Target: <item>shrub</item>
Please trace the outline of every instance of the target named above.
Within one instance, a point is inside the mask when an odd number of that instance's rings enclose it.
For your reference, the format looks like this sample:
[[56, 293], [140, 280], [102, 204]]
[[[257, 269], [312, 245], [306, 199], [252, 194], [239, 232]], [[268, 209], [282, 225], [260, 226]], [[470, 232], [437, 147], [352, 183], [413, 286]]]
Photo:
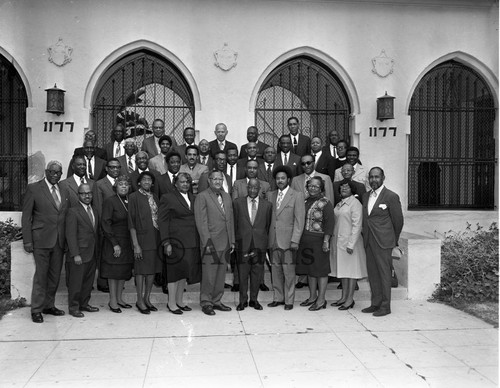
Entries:
[[4, 222], [0, 220], [0, 298], [5, 297], [10, 297], [10, 281], [11, 259], [11, 254], [10, 243], [20, 238], [20, 228], [14, 223], [12, 219], [9, 219]]
[[454, 303], [462, 301], [471, 302], [498, 301], [499, 284], [498, 275], [499, 266], [498, 259], [498, 224], [493, 222], [487, 231], [478, 224], [475, 231], [471, 229], [471, 224], [467, 223], [466, 231], [458, 233], [451, 231], [445, 234], [441, 249], [441, 282], [438, 286], [433, 296], [439, 300]]

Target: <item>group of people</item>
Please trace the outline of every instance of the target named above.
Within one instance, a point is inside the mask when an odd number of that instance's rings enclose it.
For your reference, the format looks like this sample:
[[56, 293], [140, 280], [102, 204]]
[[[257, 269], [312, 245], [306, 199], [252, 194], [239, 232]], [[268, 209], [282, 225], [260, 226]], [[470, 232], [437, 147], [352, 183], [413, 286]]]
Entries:
[[29, 185], [24, 200], [22, 219], [24, 249], [34, 255], [35, 265], [31, 303], [32, 322], [43, 323], [43, 314], [65, 315], [54, 303], [64, 258], [68, 291], [68, 312], [75, 317], [83, 317], [85, 312], [97, 312], [99, 308], [89, 305], [97, 268], [97, 289], [109, 293], [109, 309], [116, 314], [133, 307], [121, 297], [125, 282], [134, 276], [137, 296], [135, 306], [142, 315], [158, 311], [151, 301], [152, 286], [158, 282], [168, 295], [167, 310], [177, 315], [193, 310], [182, 301], [186, 284], [200, 283], [200, 303], [203, 313], [209, 315], [232, 309], [222, 303], [227, 267], [233, 270], [232, 290], [239, 292], [238, 312], [250, 306], [258, 311], [264, 309], [258, 300], [259, 290], [269, 290], [263, 281], [265, 264], [270, 267], [274, 300], [267, 307], [284, 306], [285, 311], [293, 309], [296, 287], [308, 284], [310, 296], [299, 304], [313, 311], [327, 308], [325, 297], [329, 276], [341, 279], [342, 297], [331, 304], [343, 311], [354, 307], [354, 293], [358, 280], [368, 276], [372, 294], [371, 305], [361, 311], [378, 316], [390, 314], [392, 250], [396, 246], [404, 223], [399, 196], [384, 186], [385, 173], [379, 166], [366, 170], [359, 159], [359, 150], [340, 139], [335, 129], [329, 132], [327, 145], [318, 137], [310, 138], [300, 133], [299, 119], [292, 117], [287, 121], [289, 133], [280, 137], [276, 149], [258, 140], [258, 128], [251, 126], [247, 131], [248, 142], [239, 149], [226, 139], [228, 131], [224, 123], [216, 124], [214, 141], [202, 140], [195, 146], [195, 130], [190, 127], [184, 129], [182, 145], [165, 133], [164, 122], [157, 118], [153, 123], [153, 136], [145, 139], [139, 151], [134, 138], [125, 139], [125, 128], [119, 124], [113, 129], [111, 141], [103, 148], [96, 147], [95, 131], [87, 131], [83, 147], [75, 149], [66, 178], [62, 180], [62, 164], [57, 161], [48, 162], [44, 180]]

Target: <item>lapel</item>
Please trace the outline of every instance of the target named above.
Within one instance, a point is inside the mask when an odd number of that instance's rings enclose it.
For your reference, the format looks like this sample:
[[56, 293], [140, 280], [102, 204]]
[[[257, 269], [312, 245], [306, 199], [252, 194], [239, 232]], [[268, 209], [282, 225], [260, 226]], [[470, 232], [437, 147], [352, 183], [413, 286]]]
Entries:
[[[41, 182], [40, 180], [41, 189], [44, 194], [47, 198], [48, 201], [53, 205], [56, 210], [61, 210], [59, 209], [57, 209], [56, 203], [53, 197], [52, 198], [52, 194], [47, 185], [44, 179]], [[61, 201], [61, 208], [63, 207], [63, 200], [62, 191], [59, 185], [58, 184]]]
[[[386, 191], [386, 187], [385, 186], [377, 197], [371, 212], [368, 216], [369, 217], [373, 216], [378, 210], [378, 208], [379, 204], [383, 203], [383, 200], [385, 196]], [[370, 196], [370, 192], [367, 192], [367, 199], [362, 206], [366, 208], [366, 214], [368, 214], [368, 203]]]
[[288, 202], [292, 199], [293, 195], [293, 191], [289, 186], [289, 188], [282, 201], [280, 205], [280, 207], [277, 211], [277, 214], [281, 213], [281, 212], [285, 207]]
[[78, 199], [78, 187], [74, 179], [73, 180], [73, 176], [72, 175], [69, 179], [68, 177], [68, 187], [74, 192]]
[[[94, 230], [94, 226], [93, 226], [88, 214], [85, 208], [84, 209], [80, 202], [79, 201], [77, 205], [76, 205], [81, 217], [84, 219], [84, 223], [85, 221], [90, 229]], [[94, 210], [94, 219], [96, 224], [97, 224], [96, 213]]]
[[[213, 190], [209, 189], [208, 191], [209, 195], [212, 199], [216, 207], [223, 216], [225, 216], [224, 212], [223, 212], [218, 200], [217, 196]], [[224, 199], [222, 196], [224, 207], [226, 207], [226, 205], [224, 201]]]
[[[192, 211], [191, 210], [188, 205], [184, 198], [178, 190], [175, 190], [175, 195], [180, 204], [188, 211]], [[191, 203], [192, 206], [193, 202], [193, 201], [190, 195], [189, 195], [190, 193], [188, 191], [188, 197]]]

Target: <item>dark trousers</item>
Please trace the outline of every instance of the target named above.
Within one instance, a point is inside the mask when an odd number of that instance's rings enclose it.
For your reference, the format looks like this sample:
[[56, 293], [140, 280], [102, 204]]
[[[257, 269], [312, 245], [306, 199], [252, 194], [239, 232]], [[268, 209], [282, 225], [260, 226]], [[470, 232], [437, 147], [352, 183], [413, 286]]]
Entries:
[[89, 302], [96, 270], [96, 261], [95, 259], [77, 266], [74, 262], [73, 258], [68, 258], [66, 261], [66, 275], [68, 278], [68, 301], [69, 311], [72, 312], [79, 311], [80, 307], [87, 306]]
[[64, 255], [63, 250], [59, 245], [59, 241], [56, 241], [56, 245], [52, 248], [48, 249], [39, 249], [35, 248], [33, 253], [35, 264], [35, 271], [33, 281], [31, 300], [31, 313], [41, 313], [43, 309], [54, 307], [55, 297], [58, 288], [63, 262]]
[[259, 287], [263, 280], [264, 270], [264, 264], [266, 252], [264, 251], [249, 249], [255, 253], [255, 255], [250, 257], [246, 252], [238, 252], [238, 263], [237, 263], [239, 278], [239, 303], [244, 303], [248, 301], [248, 289], [249, 277], [250, 279], [250, 301], [257, 301]]
[[221, 299], [223, 295], [224, 291], [225, 278], [227, 262], [226, 258], [226, 254], [229, 255], [228, 251], [222, 252], [214, 252], [210, 254], [206, 253], [202, 256], [202, 275], [200, 287], [200, 304], [202, 307], [206, 305], [217, 305], [221, 304]]
[[367, 267], [368, 275], [371, 291], [371, 305], [380, 307], [380, 310], [390, 312], [391, 290], [391, 265], [392, 261], [391, 254], [392, 250], [391, 248], [385, 249], [380, 247], [377, 243], [373, 234], [369, 231], [368, 242], [366, 249]]

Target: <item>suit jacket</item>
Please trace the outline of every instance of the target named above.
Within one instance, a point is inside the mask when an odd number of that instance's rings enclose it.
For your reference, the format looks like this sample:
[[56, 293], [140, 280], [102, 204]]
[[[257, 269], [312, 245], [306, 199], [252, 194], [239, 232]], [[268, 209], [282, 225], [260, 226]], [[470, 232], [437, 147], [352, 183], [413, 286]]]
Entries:
[[34, 248], [53, 248], [58, 240], [59, 247], [63, 248], [65, 243], [65, 220], [69, 205], [69, 200], [66, 193], [59, 187], [61, 204], [58, 210], [54, 199], [44, 179], [28, 185], [24, 198], [21, 222], [22, 226], [23, 242], [25, 244], [32, 243]]
[[[306, 177], [305, 173], [302, 174], [297, 176], [295, 176], [290, 185], [293, 190], [301, 192], [304, 194], [304, 197], [309, 196], [305, 187]], [[325, 197], [331, 202], [333, 207], [334, 197], [333, 186], [329, 176], [316, 172], [313, 176], [318, 176], [322, 178], [325, 182]]]
[[[125, 175], [130, 176], [130, 174], [128, 168], [128, 155], [125, 154], [117, 158], [117, 159], [120, 163], [121, 168], [120, 171], [120, 175]], [[135, 163], [135, 156], [135, 155], [132, 157]], [[134, 163], [136, 167], [135, 169], [137, 169], [137, 168], [136, 164]]]
[[104, 201], [108, 198], [117, 194], [115, 192], [113, 189], [113, 186], [107, 177], [104, 178], [94, 183], [93, 190], [93, 205], [96, 209], [100, 217], [102, 217], [102, 209]]
[[234, 222], [231, 197], [226, 193], [221, 191], [224, 208], [224, 212], [219, 204], [217, 196], [213, 190], [210, 188], [199, 193], [196, 197], [194, 205], [194, 211], [196, 224], [200, 237], [200, 246], [202, 254], [208, 246], [212, 247], [219, 253], [225, 252], [229, 249], [230, 245], [235, 243]]
[[[112, 140], [105, 145], [106, 155], [107, 153], [107, 159], [105, 160], [109, 160], [115, 157], [114, 155], [115, 151], [114, 146], [114, 140]], [[123, 143], [123, 140], [122, 141]]]
[[92, 208], [95, 221], [93, 225], [86, 210], [80, 203], [70, 208], [66, 217], [66, 239], [68, 246], [70, 258], [80, 255], [83, 263], [89, 262], [95, 258], [96, 251], [98, 244], [98, 233], [100, 218], [96, 210], [93, 206]]
[[[154, 136], [150, 136], [143, 140], [142, 147], [141, 145], [141, 150], [147, 152], [148, 154], [149, 159], [150, 159], [159, 154], [157, 146], [158, 146], [158, 142], [159, 138], [157, 138], [153, 135]], [[172, 140], [171, 149], [177, 146], [175, 139], [172, 135], [169, 135]]]
[[[366, 191], [366, 190], [365, 186], [361, 183], [360, 182], [352, 181], [355, 186], [356, 186], [357, 192], [357, 197], [356, 197], [362, 204], [363, 202], [363, 198]], [[342, 199], [340, 195], [339, 189], [340, 185], [340, 181], [338, 181], [333, 183], [334, 201], [334, 206], [336, 206], [341, 200]]]
[[300, 156], [308, 155], [311, 154], [311, 150], [310, 146], [311, 140], [308, 136], [298, 133], [298, 142], [296, 146], [293, 145], [293, 137], [292, 140], [292, 152]]
[[[275, 180], [272, 176], [272, 171], [270, 176], [268, 176], [267, 169], [267, 163], [263, 162], [263, 163], [259, 165], [257, 178], [262, 181], [269, 183], [271, 192], [272, 191], [277, 190], [277, 188]], [[273, 172], [276, 167], [276, 164], [274, 164], [272, 168]]]
[[[95, 147], [94, 155], [99, 158], [104, 160], [107, 161], [107, 153], [105, 149], [99, 147]], [[82, 146], [77, 148], [75, 148], [73, 156], [84, 156], [85, 154]]]
[[[129, 175], [129, 177], [131, 181], [131, 186], [130, 193], [137, 191], [139, 188], [137, 181], [141, 172], [142, 171], [136, 170]], [[148, 170], [149, 172], [153, 174], [155, 178], [155, 182], [152, 187], [151, 190], [158, 198], [160, 197], [159, 190], [159, 183], [158, 181], [160, 177], [159, 173], [153, 170]]]
[[332, 158], [329, 154], [326, 149], [328, 147], [324, 147], [323, 146], [322, 151], [320, 158], [315, 161], [315, 171], [316, 171], [322, 174], [329, 175], [328, 172], [328, 166], [331, 158]]
[[[153, 225], [151, 211], [147, 197], [139, 192], [137, 191], [129, 195], [128, 218], [129, 229], [135, 229], [139, 245], [143, 250], [157, 250], [159, 242], [156, 238], [157, 233]], [[159, 201], [157, 196], [153, 194], [154, 200], [158, 206]]]
[[165, 155], [161, 154], [159, 154], [149, 159], [148, 166], [149, 169], [158, 172], [160, 175], [165, 174], [168, 169], [167, 164], [165, 160]]
[[[72, 207], [79, 203], [78, 190], [79, 185], [74, 181], [72, 174], [70, 177], [63, 180], [59, 182], [60, 191], [65, 192], [67, 197], [69, 200], [69, 206]], [[90, 189], [93, 191], [95, 181], [91, 180], [88, 180], [88, 184], [90, 185]]]
[[[263, 158], [264, 150], [270, 146], [260, 141], [257, 144], [257, 158]], [[248, 156], [246, 148], [248, 144], [248, 143], [241, 146], [239, 156], [240, 159], [247, 159]]]
[[[198, 193], [199, 193], [209, 188], [208, 178], [209, 176], [209, 172], [204, 172], [200, 177], [198, 184]], [[228, 193], [231, 197], [232, 193], [232, 184], [229, 175], [225, 174], [224, 175], [228, 189]]]
[[[292, 173], [294, 177], [298, 175], [302, 174], [301, 162], [300, 157], [292, 152], [290, 152], [288, 157], [287, 166], [288, 166], [292, 169]], [[282, 165], [283, 165], [283, 162], [281, 157], [281, 153], [280, 151], [277, 155], [275, 162], [275, 167]]]
[[[248, 159], [248, 158], [243, 159], [239, 158], [236, 164], [237, 166], [237, 175], [236, 179], [241, 179], [246, 178], [246, 166]], [[264, 163], [263, 159], [257, 157], [255, 160], [258, 162], [259, 166]]]
[[212, 171], [214, 167], [214, 160], [211, 155], [207, 155], [208, 158], [206, 164], [201, 163], [201, 157], [199, 154], [198, 159], [198, 163], [203, 164], [201, 165], [206, 165], [208, 169], [208, 171]]
[[[233, 165], [233, 183], [235, 180], [245, 178], [246, 174], [245, 170], [245, 166], [240, 163], [241, 164], [237, 163], [240, 161], [239, 159], [235, 165]], [[227, 165], [228, 169], [230, 167], [229, 162]], [[230, 175], [228, 172], [227, 175]]]
[[[358, 163], [356, 167], [355, 171], [351, 178], [354, 181], [362, 183], [365, 187], [365, 191], [370, 191], [371, 189], [368, 179], [368, 173], [363, 165], [362, 165]], [[335, 176], [334, 181], [340, 181], [344, 179], [341, 173], [341, 168], [338, 168], [335, 172]]]
[[[216, 139], [209, 142], [210, 148], [210, 154], [212, 157], [213, 158], [215, 157], [215, 153], [219, 151], [220, 150], [219, 143], [217, 139]], [[225, 151], [226, 151], [226, 153], [229, 148], [237, 148], [236, 144], [225, 140], [224, 152]]]
[[188, 193], [188, 197], [191, 204], [190, 207], [178, 190], [162, 195], [160, 202], [159, 209], [159, 216], [158, 220], [162, 243], [168, 240], [173, 245], [182, 248], [199, 248], [200, 245], [198, 232], [196, 226], [194, 211], [194, 206], [195, 198], [192, 193]]
[[[239, 198], [248, 196], [247, 184], [248, 186], [247, 177], [242, 179], [236, 180], [233, 186], [232, 191], [232, 196], [233, 200]], [[270, 191], [270, 184], [264, 181], [260, 181], [260, 189], [258, 194], [260, 199], [267, 199], [267, 196]]]
[[[106, 161], [96, 156], [94, 156], [95, 161], [94, 165], [93, 178], [94, 181], [101, 179], [107, 174], [105, 169], [106, 165]], [[70, 161], [67, 173], [67, 177], [71, 177], [74, 173], [72, 166], [72, 161]], [[87, 163], [87, 159], [85, 159], [86, 161]]]
[[367, 246], [368, 242], [369, 233], [372, 233], [378, 245], [383, 249], [390, 249], [398, 245], [399, 237], [404, 224], [402, 209], [399, 197], [396, 193], [384, 187], [381, 191], [377, 198], [370, 215], [368, 215], [368, 203], [370, 192], [366, 192], [363, 197], [363, 236], [365, 247]]
[[165, 174], [160, 175], [156, 181], [155, 180], [155, 184], [158, 188], [159, 194], [160, 199], [164, 194], [170, 193], [176, 191], [176, 189], [172, 182], [168, 173], [163, 173]]
[[290, 248], [291, 243], [299, 243], [303, 232], [305, 221], [305, 211], [304, 196], [302, 193], [289, 188], [281, 203], [280, 208], [276, 210], [276, 203], [278, 194], [278, 190], [270, 193], [269, 200], [273, 207], [272, 218], [269, 233], [269, 240], [268, 244], [270, 249], [277, 248], [285, 250]]
[[187, 163], [181, 166], [179, 170], [179, 173], [183, 172], [186, 173], [190, 174], [193, 180], [199, 180], [202, 174], [209, 171], [207, 166], [199, 163], [195, 164], [195, 165], [192, 170], [189, 167]]
[[272, 207], [271, 203], [264, 199], [260, 198], [259, 199], [257, 210], [253, 224], [251, 223], [247, 203], [247, 196], [235, 199], [233, 203], [234, 211], [234, 215], [235, 233], [237, 249], [240, 252], [244, 253], [248, 252], [253, 242], [253, 247], [260, 250], [261, 252], [265, 252], [268, 246], [268, 236], [271, 223]]

